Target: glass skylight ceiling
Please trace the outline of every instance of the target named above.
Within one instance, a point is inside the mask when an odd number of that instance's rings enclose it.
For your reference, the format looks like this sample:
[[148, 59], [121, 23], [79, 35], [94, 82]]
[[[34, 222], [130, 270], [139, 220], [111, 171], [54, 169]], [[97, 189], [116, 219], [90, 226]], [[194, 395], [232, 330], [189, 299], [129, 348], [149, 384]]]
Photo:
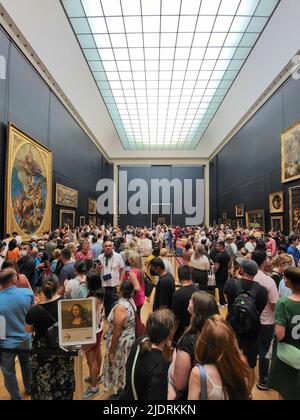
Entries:
[[125, 150], [191, 150], [195, 149], [277, 5], [280, 0], [61, 0], [105, 102]]

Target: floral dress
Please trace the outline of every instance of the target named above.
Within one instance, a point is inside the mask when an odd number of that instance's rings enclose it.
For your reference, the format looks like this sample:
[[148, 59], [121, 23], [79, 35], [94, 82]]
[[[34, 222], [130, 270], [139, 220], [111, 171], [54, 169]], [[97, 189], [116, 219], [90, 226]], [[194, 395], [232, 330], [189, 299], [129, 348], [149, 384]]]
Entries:
[[116, 350], [114, 365], [110, 365], [108, 357], [112, 339], [114, 326], [114, 312], [115, 308], [112, 310], [107, 320], [108, 324], [108, 327], [106, 335], [106, 352], [103, 370], [103, 380], [105, 392], [109, 391], [110, 386], [111, 384], [115, 395], [124, 389], [126, 382], [126, 363], [132, 346], [135, 341], [135, 314], [136, 308], [132, 299], [128, 300], [121, 298], [116, 305], [121, 305], [125, 307], [127, 311], [127, 316], [124, 322], [122, 332], [119, 338], [118, 346]]

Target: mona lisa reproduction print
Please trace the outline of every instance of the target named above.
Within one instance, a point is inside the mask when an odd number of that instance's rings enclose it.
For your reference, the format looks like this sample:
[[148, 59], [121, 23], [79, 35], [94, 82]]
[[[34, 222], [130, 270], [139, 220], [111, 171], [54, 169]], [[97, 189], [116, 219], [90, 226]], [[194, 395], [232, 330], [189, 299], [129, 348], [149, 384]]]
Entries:
[[10, 123], [8, 127], [8, 143], [7, 160], [6, 183], [6, 206], [5, 231], [10, 233], [16, 231], [21, 235], [23, 240], [27, 240], [34, 235], [40, 237], [46, 231], [51, 231], [52, 191], [52, 152], [14, 126]]
[[58, 313], [59, 317], [58, 319], [59, 323], [59, 342], [61, 347], [68, 346], [90, 344], [96, 343], [96, 302], [94, 298], [90, 298], [86, 299], [66, 300], [59, 301]]

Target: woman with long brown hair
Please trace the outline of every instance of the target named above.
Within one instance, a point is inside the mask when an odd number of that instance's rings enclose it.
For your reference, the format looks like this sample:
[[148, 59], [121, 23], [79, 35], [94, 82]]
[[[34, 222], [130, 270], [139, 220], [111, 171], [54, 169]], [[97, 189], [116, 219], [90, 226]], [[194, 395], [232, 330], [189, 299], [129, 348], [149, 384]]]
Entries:
[[[200, 365], [195, 366], [192, 371], [189, 384], [189, 391], [188, 400], [198, 400], [202, 399], [215, 400], [249, 400], [251, 392], [249, 389], [250, 379], [250, 372], [247, 361], [239, 349], [238, 344], [231, 326], [220, 315], [215, 315], [207, 320], [200, 336], [197, 342], [195, 354], [197, 360]], [[201, 384], [200, 369], [205, 372], [207, 389], [202, 389]], [[202, 397], [207, 393], [207, 397]]]
[[178, 343], [173, 355], [173, 360], [170, 368], [169, 377], [169, 388], [168, 399], [171, 400], [186, 399], [188, 394], [188, 383], [192, 368], [196, 365], [195, 354], [195, 350], [197, 341], [208, 318], [219, 313], [218, 307], [215, 298], [206, 292], [202, 291], [198, 291], [193, 294], [189, 304], [188, 310], [191, 315], [190, 325], [187, 329]]

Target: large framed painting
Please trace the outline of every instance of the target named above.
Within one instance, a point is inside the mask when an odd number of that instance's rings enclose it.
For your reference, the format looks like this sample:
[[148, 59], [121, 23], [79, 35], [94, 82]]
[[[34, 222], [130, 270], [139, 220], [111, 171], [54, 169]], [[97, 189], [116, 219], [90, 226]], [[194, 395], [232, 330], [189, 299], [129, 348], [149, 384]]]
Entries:
[[270, 212], [271, 214], [278, 213], [283, 213], [284, 211], [284, 192], [277, 192], [269, 194], [269, 204]]
[[52, 197], [52, 152], [33, 139], [9, 122], [8, 131], [7, 162], [6, 169], [5, 220], [5, 231], [10, 233], [15, 231], [19, 233], [23, 240], [28, 240], [34, 235], [40, 238], [45, 231], [51, 231]]
[[283, 132], [281, 137], [282, 157], [282, 182], [284, 183], [292, 181], [300, 178], [300, 121], [298, 121]]
[[244, 217], [245, 215], [245, 205], [243, 204], [237, 204], [235, 207], [235, 215], [237, 218], [240, 217]]
[[88, 200], [88, 213], [94, 215], [96, 215], [97, 211], [96, 204], [96, 199], [90, 198]]
[[247, 211], [246, 214], [246, 225], [247, 229], [258, 229], [262, 232], [265, 232], [265, 214], [264, 210], [255, 210], [251, 211]]
[[59, 216], [59, 224], [60, 228], [62, 228], [67, 225], [72, 228], [75, 226], [75, 211], [71, 210], [60, 209]]
[[274, 216], [272, 217], [271, 218], [271, 229], [275, 232], [283, 232], [284, 230], [283, 216]]
[[290, 217], [290, 232], [293, 232], [297, 234], [300, 234], [300, 186], [295, 186], [297, 187], [290, 188], [289, 191], [289, 197]]
[[67, 187], [60, 184], [56, 184], [56, 205], [64, 207], [78, 208], [78, 191], [72, 189]]

